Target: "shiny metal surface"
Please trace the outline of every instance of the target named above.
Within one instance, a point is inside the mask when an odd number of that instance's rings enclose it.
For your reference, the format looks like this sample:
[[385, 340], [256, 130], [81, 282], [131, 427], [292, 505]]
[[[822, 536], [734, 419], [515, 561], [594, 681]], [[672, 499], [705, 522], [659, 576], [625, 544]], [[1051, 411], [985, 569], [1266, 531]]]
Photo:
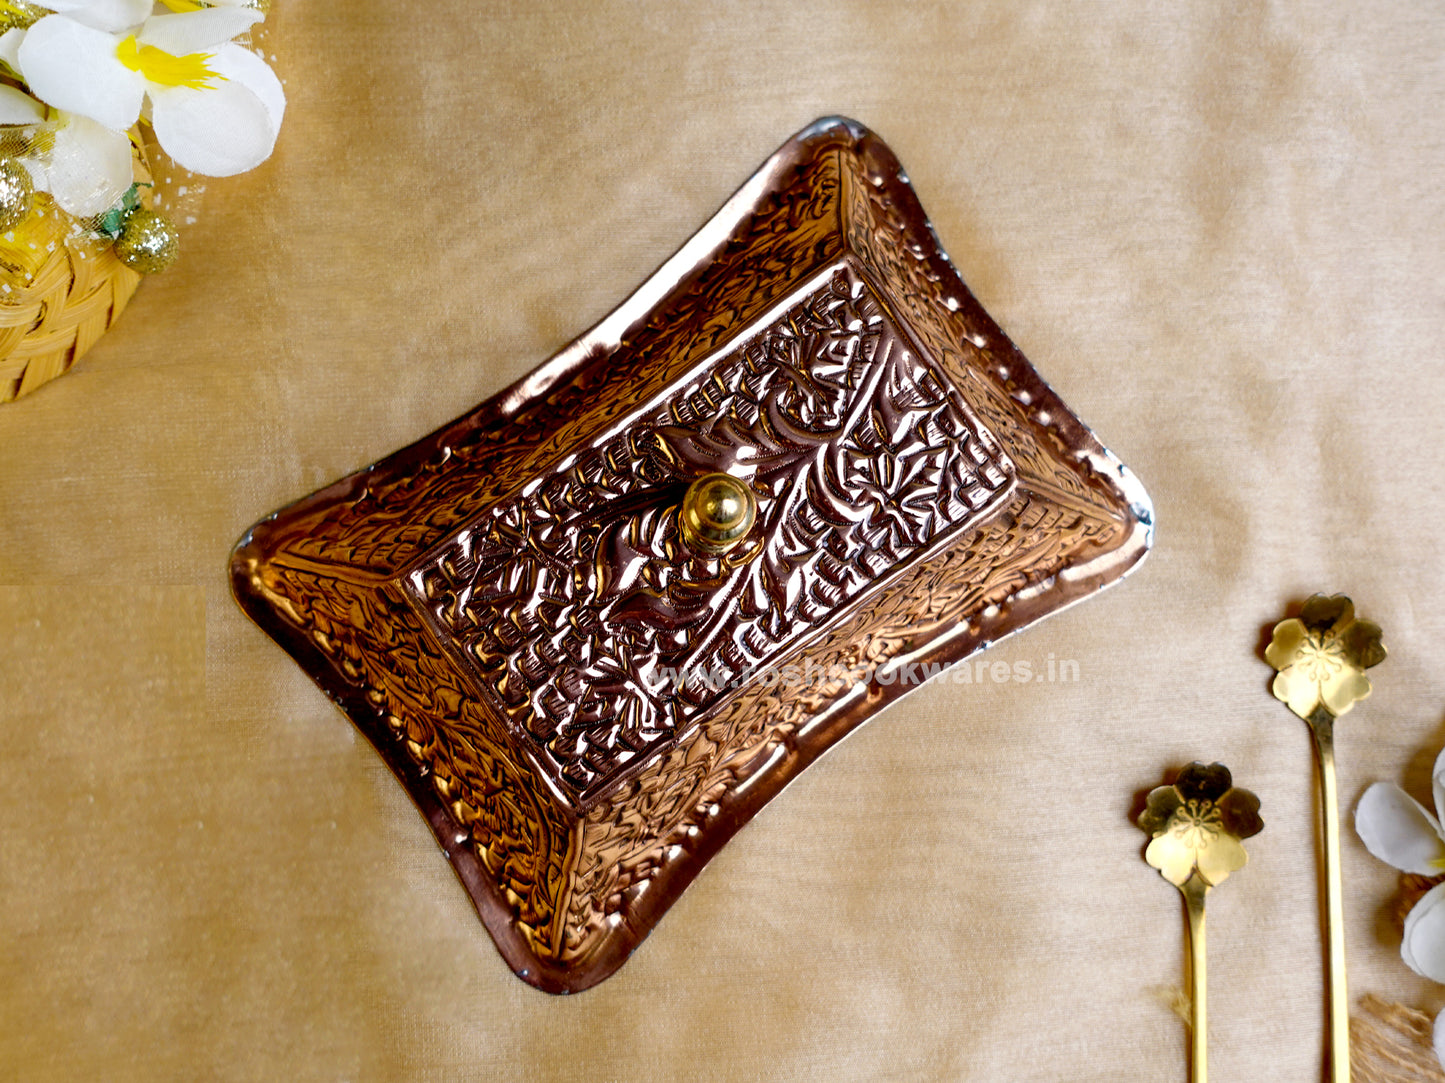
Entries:
[[[976, 302], [942, 252], [895, 157], [857, 122], [830, 117], [786, 143], [698, 234], [612, 314], [532, 374], [418, 443], [259, 522], [232, 555], [233, 588], [244, 609], [288, 650], [369, 737], [427, 817], [504, 957], [522, 979], [550, 992], [580, 991], [612, 974], [731, 835], [829, 746], [935, 671], [1117, 580], [1142, 559], [1152, 538], [1150, 502], [1136, 480], [1071, 413]], [[700, 522], [684, 526], [690, 489], [706, 474], [726, 474], [754, 497], [753, 524], [724, 552], [694, 546]]]
[[1189, 977], [1191, 1020], [1191, 1083], [1207, 1083], [1208, 1063], [1206, 904], [1209, 891], [1248, 863], [1242, 840], [1258, 834], [1263, 828], [1258, 797], [1249, 791], [1232, 786], [1231, 772], [1223, 764], [1194, 762], [1182, 770], [1174, 783], [1152, 790], [1137, 825], [1152, 837], [1145, 854], [1146, 861], [1179, 890], [1185, 901], [1189, 934]]
[[757, 514], [757, 500], [746, 484], [726, 473], [714, 472], [703, 476], [689, 486], [683, 498], [677, 517], [684, 544], [693, 550], [716, 555], [728, 552], [744, 539], [755, 523]]
[[1347, 596], [1316, 594], [1306, 601], [1299, 616], [1276, 624], [1265, 658], [1277, 672], [1271, 692], [1310, 727], [1321, 798], [1320, 808], [1327, 951], [1330, 1083], [1348, 1083], [1351, 1077], [1350, 1019], [1344, 933], [1344, 917], [1334, 736], [1334, 722], [1373, 690], [1365, 671], [1383, 661], [1387, 654], [1378, 624], [1356, 619], [1352, 602]]

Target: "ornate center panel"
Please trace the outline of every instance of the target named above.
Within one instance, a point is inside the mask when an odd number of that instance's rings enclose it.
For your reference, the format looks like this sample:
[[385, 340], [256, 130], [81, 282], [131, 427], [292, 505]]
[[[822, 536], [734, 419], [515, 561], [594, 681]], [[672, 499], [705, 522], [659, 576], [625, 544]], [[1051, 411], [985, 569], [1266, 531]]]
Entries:
[[[664, 749], [705, 712], [719, 708], [776, 660], [944, 539], [976, 525], [1006, 502], [1015, 485], [1016, 469], [946, 375], [895, 327], [871, 287], [844, 267], [816, 282], [792, 304], [740, 337], [619, 428], [567, 457], [516, 495], [494, 506], [407, 572], [406, 587], [442, 643], [459, 656], [559, 798], [583, 806]], [[725, 471], [749, 483], [758, 500], [757, 524], [747, 540], [722, 558], [693, 555], [679, 539], [676, 510], [690, 481], [709, 471]]]

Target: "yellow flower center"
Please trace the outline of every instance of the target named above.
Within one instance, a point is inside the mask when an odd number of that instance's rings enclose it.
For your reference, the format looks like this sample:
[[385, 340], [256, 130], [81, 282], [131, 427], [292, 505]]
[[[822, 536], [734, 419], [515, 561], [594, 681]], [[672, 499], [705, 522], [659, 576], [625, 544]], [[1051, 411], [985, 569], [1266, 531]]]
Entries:
[[204, 9], [207, 5], [199, 0], [160, 0], [166, 7], [175, 12], [186, 12], [200, 10]]
[[201, 90], [211, 88], [215, 81], [225, 81], [225, 77], [211, 69], [208, 64], [214, 54], [198, 53], [176, 56], [151, 45], [140, 45], [133, 34], [123, 39], [117, 48], [117, 57], [124, 66], [139, 73], [149, 82], [163, 86], [178, 87]]

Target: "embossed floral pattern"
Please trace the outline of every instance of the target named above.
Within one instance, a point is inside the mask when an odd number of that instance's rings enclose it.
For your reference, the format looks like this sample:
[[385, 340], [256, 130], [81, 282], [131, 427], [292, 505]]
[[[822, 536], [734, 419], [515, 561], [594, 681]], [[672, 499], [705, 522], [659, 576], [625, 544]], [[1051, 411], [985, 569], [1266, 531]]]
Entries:
[[[533, 493], [502, 503], [410, 577], [420, 603], [461, 652], [559, 787], [584, 801], [661, 751], [689, 722], [727, 696], [837, 609], [880, 585], [902, 564], [941, 537], [976, 524], [1009, 498], [1016, 468], [941, 372], [910, 348], [866, 284], [842, 272], [641, 418], [632, 429], [542, 478]], [[683, 559], [673, 511], [691, 479], [716, 470], [745, 479], [759, 498], [757, 541], [724, 558]], [[710, 676], [676, 689], [655, 679], [662, 670]]]
[[1278, 671], [1272, 686], [1273, 694], [1301, 718], [1307, 719], [1320, 708], [1337, 718], [1371, 693], [1371, 683], [1363, 672], [1386, 658], [1380, 628], [1371, 622], [1355, 619], [1353, 605], [1348, 597], [1315, 595], [1306, 602], [1299, 617], [1277, 623], [1265, 659]]
[[1196, 872], [1208, 886], [1215, 886], [1248, 862], [1241, 840], [1257, 834], [1263, 827], [1257, 798], [1247, 790], [1233, 788], [1230, 772], [1220, 763], [1207, 765], [1196, 762], [1183, 769], [1174, 784], [1153, 789], [1137, 824], [1153, 837], [1146, 851], [1146, 860], [1174, 885], [1181, 888]]

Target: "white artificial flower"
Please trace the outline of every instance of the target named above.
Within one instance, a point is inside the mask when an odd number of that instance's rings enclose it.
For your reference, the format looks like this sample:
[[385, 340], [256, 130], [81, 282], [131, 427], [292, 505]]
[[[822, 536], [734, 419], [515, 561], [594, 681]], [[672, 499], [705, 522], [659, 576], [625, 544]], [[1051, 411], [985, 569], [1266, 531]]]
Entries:
[[19, 89], [0, 83], [0, 125], [32, 125], [42, 123], [46, 117], [44, 107], [32, 97]]
[[259, 11], [231, 4], [174, 14], [149, 15], [152, 5], [146, 0], [141, 11], [129, 0], [64, 0], [66, 11], [45, 17], [25, 31], [9, 31], [0, 41], [0, 59], [9, 54], [34, 96], [52, 107], [87, 118], [115, 132], [124, 132], [136, 122], [148, 100], [150, 122], [162, 148], [182, 167], [204, 175], [227, 176], [253, 169], [270, 155], [284, 114], [285, 96], [278, 79], [262, 59], [230, 40], [264, 18]]
[[0, 61], [8, 68], [9, 72], [18, 76], [19, 70], [18, 49], [26, 34], [25, 29], [11, 28], [0, 35]]
[[47, 0], [39, 7], [66, 15], [78, 22], [95, 29], [118, 32], [128, 30], [142, 23], [154, 8], [151, 0]]
[[[1436, 814], [1430, 812], [1393, 783], [1374, 783], [1360, 799], [1355, 816], [1356, 830], [1373, 856], [1404, 872], [1433, 877], [1445, 873], [1445, 836], [1439, 816], [1445, 805], [1445, 750], [1434, 764], [1432, 788]], [[1438, 982], [1445, 982], [1445, 882], [1427, 891], [1406, 917], [1401, 952], [1404, 961], [1416, 972]]]
[[18, 156], [38, 190], [48, 191], [63, 210], [82, 218], [104, 213], [118, 202], [132, 184], [132, 154], [128, 137], [82, 116], [60, 113], [48, 118], [44, 106], [29, 95], [13, 87], [0, 85], [0, 125], [16, 125], [34, 133], [28, 142], [46, 149]]
[[[1445, 749], [1436, 760], [1432, 772], [1432, 791], [1436, 811], [1434, 815], [1393, 783], [1374, 783], [1358, 802], [1355, 817], [1356, 829], [1367, 848], [1377, 858], [1402, 871], [1432, 878], [1445, 872], [1445, 828], [1441, 828], [1445, 808]], [[1411, 909], [1405, 920], [1401, 951], [1402, 959], [1414, 972], [1438, 982], [1445, 982], [1445, 882], [1432, 887]], [[1439, 1014], [1433, 1029], [1433, 1044], [1437, 1057], [1445, 1066], [1445, 1013]]]
[[102, 214], [118, 203], [133, 183], [133, 161], [130, 140], [124, 133], [114, 131], [84, 116], [61, 113], [49, 126], [53, 132], [53, 143], [42, 159], [22, 159], [34, 179], [37, 188], [48, 191], [64, 211], [81, 218]]

